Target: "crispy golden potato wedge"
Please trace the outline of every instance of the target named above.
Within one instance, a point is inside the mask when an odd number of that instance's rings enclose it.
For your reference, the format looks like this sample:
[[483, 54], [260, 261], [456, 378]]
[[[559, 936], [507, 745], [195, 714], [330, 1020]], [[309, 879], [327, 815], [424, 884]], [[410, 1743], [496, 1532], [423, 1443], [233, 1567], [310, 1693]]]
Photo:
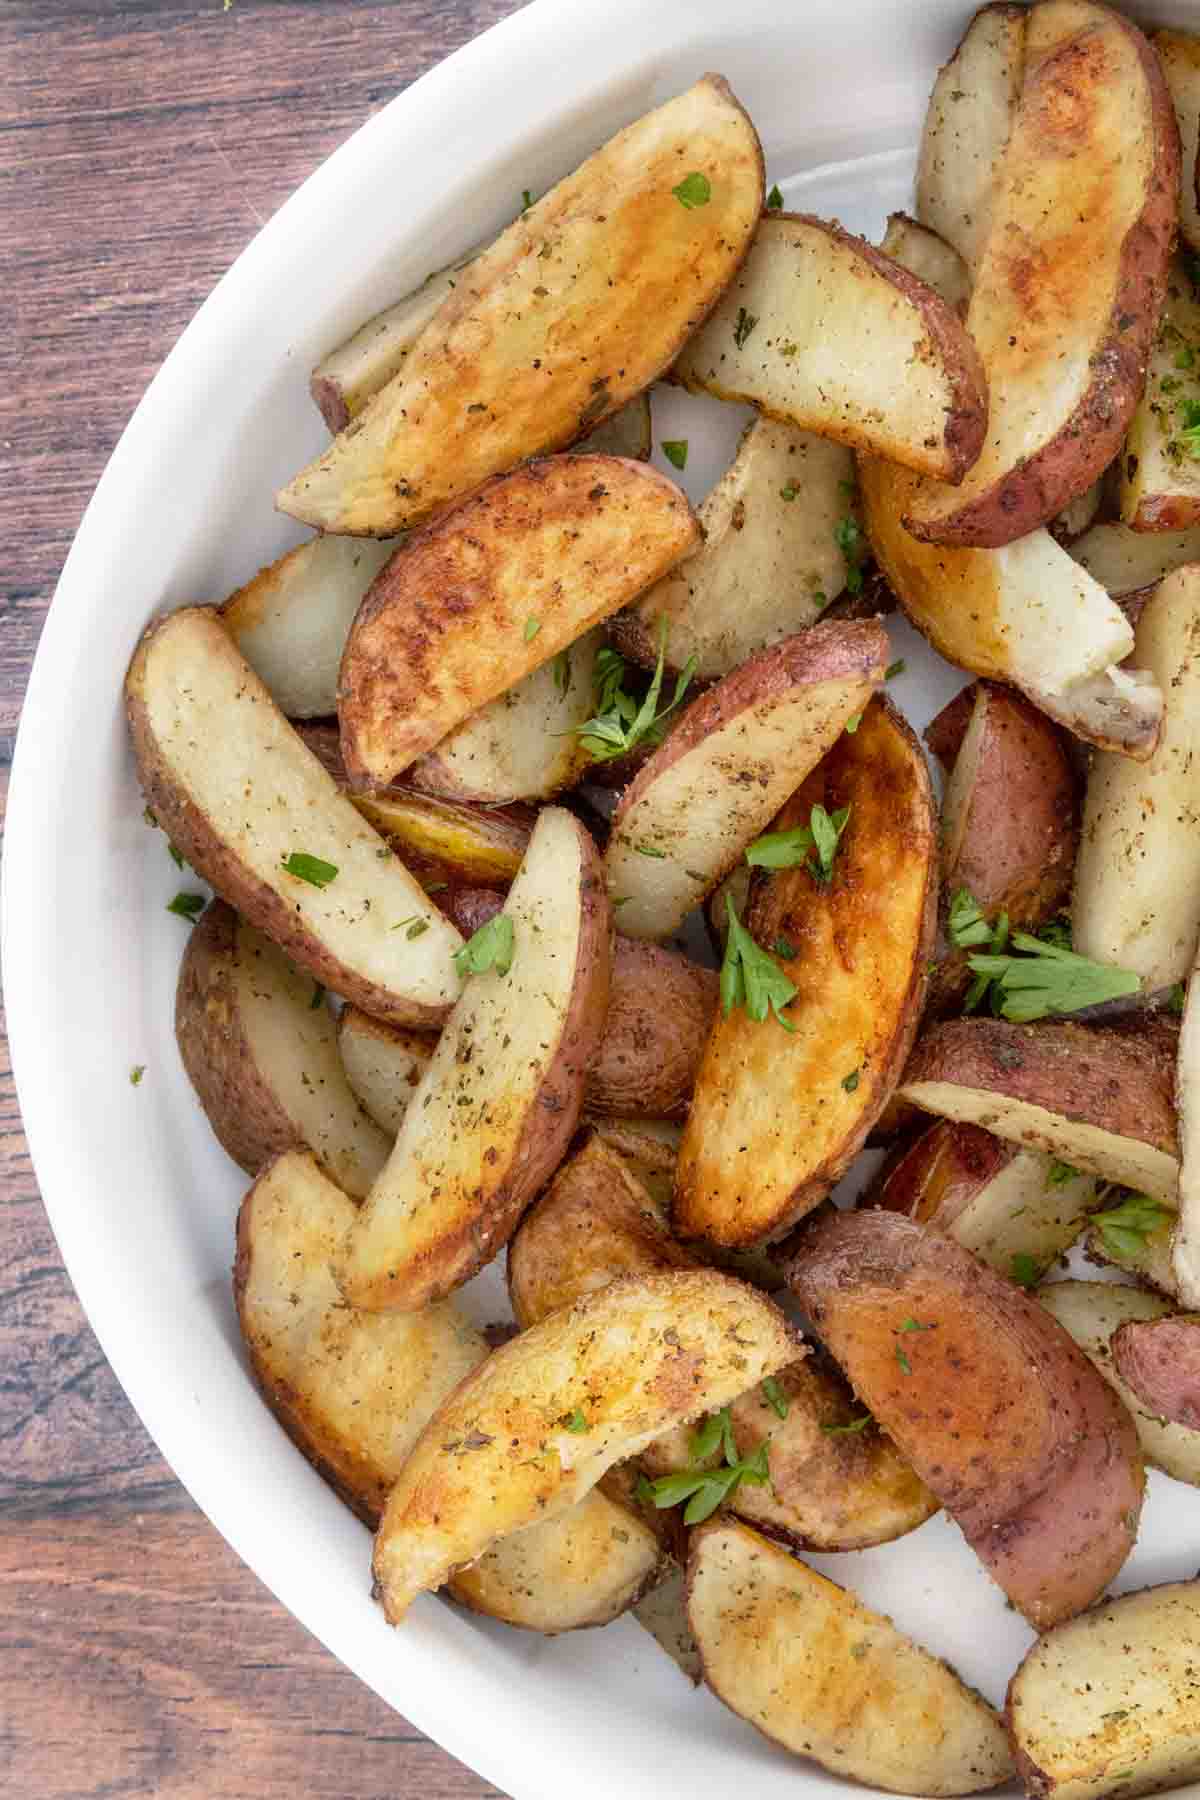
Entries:
[[916, 1222], [947, 1233], [986, 1264], [1025, 1287], [1033, 1286], [1086, 1229], [1088, 1211], [1096, 1202], [1096, 1180], [1055, 1164], [1043, 1154], [1007, 1143], [976, 1127], [942, 1120], [924, 1131], [886, 1166], [870, 1196], [874, 1204], [901, 1213]]
[[790, 1271], [791, 1288], [863, 1402], [949, 1511], [994, 1579], [1035, 1628], [1041, 1631], [1095, 1601], [1126, 1559], [1135, 1539], [1145, 1480], [1134, 1427], [1119, 1400], [1065, 1331], [1037, 1303], [946, 1235], [884, 1210], [829, 1215], [808, 1228]]
[[339, 717], [343, 756], [351, 787], [365, 790], [385, 785], [485, 705], [561, 651], [656, 579], [695, 544], [699, 530], [683, 493], [655, 470], [626, 459], [576, 455], [534, 461], [491, 481], [459, 506], [409, 538], [366, 595], [346, 643], [339, 680]]
[[406, 1108], [436, 1047], [436, 1036], [395, 1026], [373, 1018], [354, 1006], [344, 1006], [337, 1024], [337, 1046], [349, 1086], [363, 1109], [392, 1140], [398, 1135]]
[[1120, 518], [1136, 530], [1146, 532], [1182, 532], [1200, 527], [1200, 467], [1191, 448], [1193, 439], [1185, 435], [1200, 398], [1200, 372], [1195, 365], [1200, 346], [1200, 306], [1184, 259], [1176, 257], [1171, 264], [1162, 314], [1150, 350], [1144, 389], [1131, 419], [1120, 459]]
[[463, 1383], [430, 1422], [392, 1491], [375, 1544], [374, 1570], [388, 1621], [398, 1623], [419, 1591], [439, 1586], [455, 1569], [473, 1562], [495, 1541], [557, 1515], [583, 1498], [612, 1466], [637, 1454], [662, 1433], [717, 1408], [795, 1359], [799, 1341], [783, 1315], [765, 1296], [729, 1277], [705, 1269], [631, 1278], [617, 1282], [512, 1339]]
[[632, 1608], [633, 1616], [676, 1664], [684, 1676], [696, 1687], [700, 1684], [702, 1672], [699, 1654], [687, 1618], [683, 1570], [676, 1567]]
[[602, 1033], [609, 992], [611, 918], [594, 845], [583, 826], [562, 808], [542, 811], [525, 860], [505, 903], [503, 916], [511, 921], [510, 960], [500, 952], [485, 972], [472, 973], [410, 1100], [392, 1154], [349, 1232], [337, 1277], [349, 1304], [371, 1310], [414, 1310], [453, 1290], [494, 1257], [506, 1242], [525, 1207], [557, 1166], [578, 1123], [589, 1066]]
[[299, 473], [277, 497], [280, 508], [326, 531], [383, 536], [411, 525], [525, 458], [568, 445], [651, 384], [706, 317], [740, 265], [753, 237], [763, 203], [763, 156], [753, 125], [721, 76], [710, 75], [622, 131], [526, 211], [466, 270], [414, 345], [400, 370], [320, 458]]
[[689, 340], [674, 364], [671, 378], [690, 390], [753, 404], [768, 416], [951, 482], [959, 481], [981, 452], [988, 414], [987, 388], [977, 351], [950, 304], [893, 260], [834, 223], [806, 215], [774, 211], [762, 216], [750, 253], [705, 325]]
[[[133, 657], [125, 682], [126, 711], [141, 783], [152, 812], [189, 863], [245, 918], [271, 938], [315, 980], [379, 1017], [406, 1025], [438, 1026], [462, 987], [453, 959], [462, 938], [348, 800], [281, 714], [211, 608], [185, 608], [150, 624]], [[393, 929], [405, 920], [425, 927], [419, 934]]]
[[1021, 1025], [994, 1018], [969, 1018], [938, 1023], [919, 1040], [904, 1072], [899, 1096], [926, 1111], [956, 1121], [976, 1124], [1006, 1140], [1047, 1153], [1081, 1169], [1174, 1206], [1179, 1176], [1179, 1145], [1173, 1093], [1174, 1063], [1168, 1048], [1155, 1037], [1060, 1021]]
[[1197, 155], [1200, 136], [1200, 39], [1189, 33], [1161, 30], [1152, 34], [1151, 41], [1160, 61], [1174, 105], [1181, 143], [1179, 226], [1181, 236], [1193, 249], [1200, 250], [1200, 212], [1197, 205]]
[[970, 293], [970, 276], [963, 258], [952, 244], [934, 230], [903, 212], [895, 212], [890, 215], [880, 249], [886, 255], [923, 281], [946, 301], [960, 317], [965, 315]]
[[1158, 1320], [1171, 1321], [1172, 1309], [1169, 1301], [1134, 1287], [1105, 1282], [1062, 1280], [1041, 1287], [1037, 1297], [1112, 1385], [1133, 1419], [1145, 1461], [1177, 1479], [1200, 1487], [1200, 1430], [1169, 1420], [1166, 1408], [1134, 1390], [1116, 1347], [1129, 1331], [1149, 1331]]
[[916, 180], [917, 217], [957, 250], [971, 275], [979, 265], [988, 238], [997, 170], [1010, 136], [1023, 82], [1027, 7], [1007, 4], [989, 4], [976, 13], [951, 59], [940, 69], [931, 93], [923, 130]]
[[1187, 1308], [1200, 1308], [1200, 985], [1194, 967], [1189, 981], [1178, 1045], [1175, 1087], [1179, 1118], [1180, 1166], [1178, 1189], [1178, 1220], [1170, 1247], [1169, 1282]]
[[695, 963], [681, 953], [619, 934], [615, 937], [609, 1003], [602, 1036], [588, 1079], [585, 1103], [589, 1115], [607, 1114], [618, 1117], [682, 1118], [686, 1112], [718, 1002], [718, 979], [714, 971]]
[[888, 1619], [738, 1521], [719, 1517], [692, 1533], [687, 1572], [688, 1617], [700, 1652], [704, 1681], [727, 1706], [775, 1742], [849, 1779], [897, 1793], [942, 1796], [974, 1793], [1002, 1784], [1013, 1771], [1004, 1729], [995, 1711], [945, 1664], [902, 1635]]
[[909, 619], [944, 657], [975, 673], [1011, 684], [1077, 736], [1098, 745], [1145, 758], [1153, 752], [1161, 725], [1162, 695], [1147, 677], [1120, 667], [1133, 648], [1133, 631], [1118, 604], [1046, 531], [1037, 531], [998, 550], [968, 549], [919, 543], [905, 528], [902, 519], [919, 484], [910, 473], [874, 458], [859, 458], [859, 478], [868, 534], [876, 556]]
[[907, 528], [926, 541], [963, 546], [1004, 546], [1046, 524], [1093, 482], [1116, 456], [1142, 390], [1148, 355], [1157, 331], [1177, 217], [1179, 141], [1171, 99], [1156, 55], [1133, 23], [1090, 0], [1044, 0], [1027, 13], [1022, 87], [1014, 120], [992, 180], [986, 233], [965, 322], [985, 368], [990, 400], [986, 442], [958, 488], [930, 485], [913, 495], [904, 517]]
[[1184, 532], [1136, 532], [1118, 521], [1105, 521], [1095, 525], [1070, 546], [1069, 554], [1115, 597], [1139, 595], [1182, 564], [1200, 561], [1200, 527]]
[[218, 899], [208, 907], [190, 935], [179, 972], [175, 1008], [176, 1038], [185, 1069], [220, 1144], [252, 1176], [281, 1151], [305, 1147], [313, 1152], [322, 1168], [348, 1195], [365, 1196], [384, 1165], [390, 1148], [388, 1137], [361, 1106], [346, 1077], [338, 1051], [337, 1030], [320, 986], [301, 973], [274, 944]]
[[292, 1439], [359, 1517], [373, 1528], [404, 1460], [438, 1406], [488, 1355], [483, 1335], [448, 1301], [417, 1314], [385, 1317], [348, 1309], [341, 1300], [330, 1267], [356, 1211], [353, 1202], [326, 1177], [311, 1154], [292, 1150], [273, 1160], [245, 1195], [238, 1218], [234, 1292], [239, 1321], [254, 1375], [270, 1407]]
[[1007, 1716], [1017, 1769], [1029, 1795], [1057, 1800], [1100, 1800], [1114, 1792], [1134, 1796], [1181, 1787], [1200, 1776], [1200, 1698], [1195, 1671], [1200, 1652], [1200, 1582], [1182, 1582], [1145, 1589], [1109, 1600], [1083, 1617], [1061, 1625], [1034, 1644], [1008, 1686]]
[[700, 1069], [680, 1151], [672, 1219], [680, 1237], [741, 1247], [778, 1238], [822, 1200], [845, 1172], [893, 1091], [919, 1023], [934, 929], [937, 885], [937, 827], [925, 757], [907, 725], [882, 697], [874, 699], [853, 734], [845, 731], [774, 821], [774, 833], [808, 827], [813, 807], [850, 810], [827, 883], [814, 878], [808, 863], [772, 871], [752, 895], [747, 926], [759, 947], [767, 948], [799, 992], [782, 1012], [788, 1029], [736, 1007], [716, 1022]]
[[668, 656], [672, 668], [681, 669], [694, 656], [700, 680], [720, 679], [752, 655], [813, 623], [845, 587], [847, 567], [836, 529], [848, 512], [846, 489], [855, 479], [851, 453], [843, 446], [762, 416], [746, 427], [733, 463], [698, 510], [703, 539], [697, 549], [611, 622], [614, 639], [627, 655], [653, 670], [658, 656], [661, 619], [669, 623]]
[[241, 653], [260, 678], [281, 710], [291, 719], [323, 718], [336, 713], [338, 672], [346, 638], [364, 594], [402, 540], [396, 538], [362, 542], [322, 534], [293, 549], [262, 570], [221, 604], [220, 615]]
[[1088, 958], [1135, 971], [1149, 993], [1187, 978], [1200, 940], [1200, 808], [1196, 796], [1196, 772], [1200, 767], [1200, 563], [1188, 565], [1165, 577], [1143, 607], [1136, 626], [1136, 659], [1154, 678], [1167, 698], [1162, 735], [1152, 758], [1143, 764], [1100, 751], [1090, 764], [1071, 911], [1075, 948]]
[[[1112, 1333], [1110, 1345], [1114, 1369], [1139, 1402], [1160, 1424], [1164, 1420], [1178, 1429], [1186, 1428], [1191, 1434], [1200, 1453], [1200, 1314], [1171, 1314], [1164, 1304], [1155, 1316], [1127, 1317]], [[1200, 1481], [1200, 1456], [1193, 1466]]]
[[755, 656], [689, 705], [665, 743], [648, 760], [617, 803], [605, 859], [606, 878], [622, 931], [631, 937], [665, 938], [725, 875], [838, 736], [849, 718], [861, 711], [885, 674], [889, 651], [885, 628], [874, 622], [820, 624]]

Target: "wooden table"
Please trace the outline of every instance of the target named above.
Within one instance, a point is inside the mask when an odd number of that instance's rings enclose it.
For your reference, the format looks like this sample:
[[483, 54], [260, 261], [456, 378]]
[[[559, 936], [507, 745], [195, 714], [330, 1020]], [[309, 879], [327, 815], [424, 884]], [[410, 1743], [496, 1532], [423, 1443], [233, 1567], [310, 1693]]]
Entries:
[[[0, 160], [0, 303], [9, 316], [0, 338], [0, 539], [6, 547], [0, 639], [0, 779], [4, 795], [21, 701], [41, 623], [81, 512], [136, 401], [190, 316], [260, 224], [355, 126], [428, 67], [523, 2], [516, 0], [189, 0], [4, 0], [0, 8], [0, 114], [7, 150]], [[5, 1058], [0, 1074], [0, 1257], [0, 1793], [28, 1800], [150, 1795], [192, 1800], [472, 1798], [495, 1791], [423, 1738], [347, 1673], [276, 1603], [208, 1525], [166, 1467], [109, 1371], [65, 1275], [39, 1200]]]

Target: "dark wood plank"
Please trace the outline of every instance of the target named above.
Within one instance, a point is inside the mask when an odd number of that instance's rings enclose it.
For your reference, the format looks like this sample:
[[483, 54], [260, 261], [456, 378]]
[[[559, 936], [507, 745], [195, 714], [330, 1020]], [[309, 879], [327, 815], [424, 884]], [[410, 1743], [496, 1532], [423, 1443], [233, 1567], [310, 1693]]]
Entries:
[[[436, 61], [523, 2], [516, 0], [262, 0], [91, 0], [8, 0], [0, 9], [1, 281], [9, 327], [0, 337], [0, 536], [7, 549], [0, 585], [0, 816], [22, 694], [54, 583], [88, 497], [144, 387], [213, 283], [282, 200], [366, 116]], [[0, 1054], [0, 1766], [4, 1791], [48, 1800], [123, 1795], [231, 1797], [411, 1795], [460, 1800], [493, 1792], [375, 1700], [300, 1629], [218, 1539], [179, 1487], [118, 1388], [72, 1292], [43, 1212], [24, 1141], [5, 1052]]]

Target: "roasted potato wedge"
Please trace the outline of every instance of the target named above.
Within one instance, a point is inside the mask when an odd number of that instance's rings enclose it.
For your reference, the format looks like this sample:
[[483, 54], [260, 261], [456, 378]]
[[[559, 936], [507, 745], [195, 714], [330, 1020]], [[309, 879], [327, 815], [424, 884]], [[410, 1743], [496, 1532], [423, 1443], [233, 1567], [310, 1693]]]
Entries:
[[1044, 0], [1027, 12], [1022, 83], [1016, 113], [992, 180], [984, 238], [965, 323], [983, 361], [990, 398], [986, 442], [959, 487], [929, 485], [911, 497], [904, 524], [925, 541], [962, 546], [1004, 546], [1046, 524], [1095, 481], [1117, 454], [1143, 387], [1146, 363], [1158, 326], [1177, 218], [1180, 137], [1159, 60], [1135, 24], [1092, 0]]
[[707, 1686], [734, 1712], [781, 1746], [853, 1780], [897, 1793], [942, 1796], [975, 1793], [1001, 1784], [1012, 1772], [1003, 1724], [992, 1708], [947, 1666], [901, 1634], [892, 1622], [739, 1522], [721, 1517], [693, 1532], [687, 1567], [688, 1614]]
[[1034, 1627], [1041, 1631], [1093, 1602], [1124, 1563], [1135, 1540], [1145, 1478], [1133, 1424], [1114, 1393], [1067, 1334], [1038, 1303], [945, 1235], [888, 1211], [876, 1210], [828, 1215], [807, 1230], [789, 1273], [792, 1289], [860, 1398], [946, 1507], [994, 1579]]
[[751, 898], [747, 926], [758, 945], [769, 948], [798, 993], [783, 1011], [788, 1030], [736, 1007], [716, 1022], [700, 1069], [680, 1151], [672, 1222], [682, 1238], [743, 1247], [779, 1237], [824, 1198], [847, 1168], [894, 1089], [919, 1023], [934, 929], [937, 881], [937, 828], [925, 757], [907, 725], [881, 697], [867, 707], [854, 734], [845, 732], [779, 814], [773, 832], [807, 827], [814, 805], [850, 811], [827, 882], [816, 880], [807, 864], [771, 872]]
[[847, 515], [846, 487], [854, 478], [852, 454], [843, 446], [761, 416], [746, 427], [733, 463], [698, 510], [703, 540], [697, 549], [611, 622], [614, 639], [625, 653], [652, 670], [658, 657], [661, 619], [669, 625], [668, 656], [672, 667], [680, 669], [694, 656], [701, 681], [722, 678], [753, 654], [811, 625], [846, 586], [847, 563], [837, 536], [838, 523]]
[[1149, 355], [1144, 389], [1131, 419], [1120, 459], [1120, 518], [1135, 530], [1180, 532], [1200, 527], [1200, 465], [1194, 458], [1186, 431], [1200, 397], [1200, 372], [1195, 365], [1200, 346], [1200, 307], [1188, 268], [1178, 256], [1172, 261], [1163, 310]]
[[1095, 525], [1070, 546], [1070, 555], [1115, 597], [1139, 596], [1173, 570], [1185, 564], [1200, 561], [1200, 527], [1184, 532], [1136, 532], [1120, 522], [1105, 521]]
[[699, 1654], [688, 1622], [683, 1570], [676, 1567], [632, 1608], [633, 1616], [677, 1665], [684, 1676], [696, 1687], [700, 1684], [702, 1674]]
[[588, 1069], [602, 1033], [609, 992], [611, 919], [594, 844], [580, 823], [561, 808], [541, 812], [525, 860], [505, 903], [504, 916], [512, 922], [507, 960], [499, 951], [491, 967], [470, 977], [409, 1102], [391, 1157], [348, 1233], [337, 1277], [349, 1304], [371, 1310], [414, 1310], [453, 1290], [499, 1253], [527, 1205], [561, 1160], [579, 1119]]
[[988, 239], [996, 174], [1010, 136], [1023, 82], [1027, 7], [1007, 4], [988, 4], [975, 14], [953, 56], [940, 70], [932, 90], [924, 124], [916, 180], [917, 217], [957, 250], [970, 275], [977, 269]]
[[991, 1017], [940, 1022], [919, 1040], [904, 1073], [899, 1097], [937, 1116], [977, 1125], [1008, 1141], [1046, 1152], [1076, 1167], [1174, 1206], [1179, 1177], [1179, 1147], [1173, 1095], [1173, 1060], [1162, 1042], [1143, 1035], [1057, 1021], [1022, 1026]]
[[362, 542], [322, 534], [286, 553], [229, 597], [218, 610], [240, 652], [261, 679], [282, 712], [293, 720], [326, 717], [336, 713], [338, 672], [345, 641], [364, 594], [402, 540], [397, 538]]
[[643, 767], [617, 803], [605, 859], [606, 879], [624, 934], [651, 939], [666, 937], [723, 877], [839, 735], [849, 718], [861, 711], [885, 674], [888, 657], [887, 631], [877, 622], [821, 624], [760, 653], [690, 704], [663, 745]]
[[[570, 444], [652, 383], [709, 313], [747, 253], [763, 204], [763, 155], [753, 125], [722, 78], [711, 75], [624, 129], [526, 211], [461, 276], [393, 378], [320, 458], [299, 473], [277, 497], [280, 508], [326, 531], [383, 536], [415, 523], [525, 458]], [[692, 189], [703, 189], [705, 204], [690, 204]]]
[[274, 944], [219, 900], [210, 904], [190, 935], [179, 972], [175, 1010], [176, 1037], [184, 1067], [220, 1144], [247, 1173], [254, 1175], [280, 1152], [303, 1147], [312, 1151], [325, 1172], [349, 1195], [364, 1196], [388, 1159], [389, 1139], [355, 1098], [338, 1053], [337, 1030], [320, 986], [301, 973]]
[[665, 1226], [667, 1218], [682, 1128], [677, 1122], [638, 1117], [624, 1118], [600, 1116], [588, 1122], [596, 1136], [614, 1149], [649, 1193]]
[[1200, 940], [1200, 807], [1196, 795], [1196, 772], [1200, 767], [1200, 564], [1190, 564], [1165, 577], [1143, 607], [1136, 628], [1136, 660], [1149, 671], [1167, 697], [1162, 736], [1151, 760], [1141, 764], [1102, 752], [1091, 758], [1072, 904], [1074, 946], [1082, 955], [1136, 972], [1150, 992], [1187, 978]]
[[1200, 986], [1194, 967], [1186, 995], [1176, 1066], [1176, 1096], [1179, 1114], [1180, 1168], [1178, 1191], [1178, 1219], [1171, 1248], [1169, 1272], [1182, 1303], [1189, 1308], [1200, 1308]]
[[1044, 1285], [1036, 1296], [1113, 1386], [1132, 1418], [1146, 1462], [1179, 1480], [1200, 1486], [1200, 1430], [1169, 1420], [1166, 1408], [1138, 1393], [1128, 1380], [1116, 1346], [1127, 1332], [1149, 1331], [1160, 1320], [1171, 1322], [1171, 1303], [1137, 1288], [1113, 1283], [1066, 1280]]
[[[1113, 1366], [1142, 1408], [1148, 1409], [1158, 1422], [1189, 1430], [1200, 1454], [1200, 1314], [1171, 1314], [1165, 1305], [1153, 1316], [1129, 1317], [1114, 1330], [1110, 1342]], [[1200, 1480], [1200, 1455], [1197, 1456], [1194, 1479]], [[1151, 1297], [1139, 1295], [1144, 1302]]]
[[301, 1450], [361, 1519], [374, 1528], [405, 1458], [438, 1406], [489, 1355], [484, 1338], [453, 1304], [445, 1301], [418, 1314], [386, 1317], [349, 1310], [342, 1301], [330, 1268], [355, 1212], [353, 1202], [323, 1174], [313, 1155], [292, 1150], [275, 1159], [248, 1190], [238, 1216], [234, 1293], [240, 1326], [254, 1375], [272, 1411]]
[[1192, 249], [1200, 250], [1200, 212], [1197, 205], [1197, 155], [1200, 136], [1200, 39], [1189, 33], [1161, 30], [1152, 34], [1151, 41], [1160, 61], [1174, 105], [1181, 143], [1181, 159], [1179, 205], [1179, 227], [1181, 236]]
[[1092, 527], [1101, 510], [1108, 470], [1104, 476], [1100, 477], [1084, 492], [1070, 500], [1048, 527], [1058, 542], [1068, 548]]
[[374, 1569], [387, 1618], [397, 1624], [420, 1590], [438, 1587], [455, 1569], [475, 1561], [494, 1541], [554, 1517], [583, 1498], [612, 1466], [637, 1454], [662, 1433], [721, 1406], [797, 1357], [798, 1339], [780, 1311], [765, 1296], [729, 1277], [705, 1269], [621, 1280], [510, 1340], [462, 1384], [432, 1419], [393, 1488], [375, 1544]]
[[1044, 1800], [1102, 1800], [1113, 1792], [1133, 1796], [1182, 1787], [1200, 1776], [1200, 1705], [1196, 1669], [1200, 1654], [1200, 1582], [1182, 1582], [1150, 1588], [1109, 1600], [1083, 1617], [1061, 1625], [1035, 1642], [1008, 1686], [1007, 1716], [1016, 1764], [1027, 1793]]
[[405, 1111], [437, 1044], [436, 1036], [390, 1025], [349, 1005], [343, 1008], [337, 1024], [337, 1044], [347, 1081], [362, 1108], [392, 1140], [398, 1135]]
[[705, 325], [688, 342], [673, 366], [672, 378], [690, 390], [753, 404], [769, 416], [954, 483], [981, 453], [988, 413], [987, 389], [976, 349], [954, 310], [928, 286], [865, 241], [813, 216], [775, 211], [763, 215], [748, 256]]
[[[141, 783], [154, 816], [186, 859], [238, 912], [281, 946], [314, 979], [375, 1015], [406, 1025], [438, 1026], [462, 987], [453, 959], [462, 937], [344, 795], [281, 714], [211, 608], [185, 608], [151, 623], [133, 657], [125, 682], [126, 711]], [[402, 920], [423, 926], [419, 934], [393, 929]]]
[[491, 481], [460, 505], [410, 537], [366, 595], [347, 640], [339, 679], [339, 717], [343, 757], [352, 788], [382, 787], [471, 716], [652, 583], [695, 544], [699, 530], [683, 493], [657, 471], [627, 459], [574, 455], [534, 461]]
[[1148, 678], [1120, 667], [1133, 648], [1133, 631], [1121, 610], [1100, 584], [1045, 531], [1037, 531], [996, 551], [921, 544], [906, 530], [902, 519], [919, 483], [910, 473], [878, 459], [859, 458], [859, 478], [868, 534], [877, 559], [910, 620], [943, 656], [974, 673], [1012, 684], [1079, 738], [1145, 759], [1153, 752], [1161, 725], [1162, 694]]
[[1086, 1229], [1088, 1207], [1095, 1204], [1096, 1182], [1073, 1171], [1065, 1175], [1048, 1157], [1003, 1141], [976, 1127], [942, 1120], [905, 1147], [885, 1169], [871, 1196], [874, 1203], [949, 1235], [993, 1269], [1029, 1288]]
[[923, 281], [945, 300], [961, 316], [965, 315], [970, 293], [970, 276], [963, 258], [951, 244], [935, 230], [902, 212], [889, 214], [886, 232], [880, 244], [881, 251]]
[[590, 1115], [606, 1114], [618, 1117], [681, 1118], [685, 1115], [718, 1003], [717, 974], [677, 952], [618, 934], [614, 942], [610, 997], [603, 1032], [588, 1078], [584, 1105]]

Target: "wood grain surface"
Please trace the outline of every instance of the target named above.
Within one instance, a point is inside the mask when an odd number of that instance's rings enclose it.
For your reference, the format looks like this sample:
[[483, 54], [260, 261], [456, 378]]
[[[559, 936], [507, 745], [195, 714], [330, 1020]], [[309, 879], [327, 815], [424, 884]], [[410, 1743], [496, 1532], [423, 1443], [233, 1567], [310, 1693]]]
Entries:
[[[0, 807], [28, 670], [54, 583], [88, 498], [142, 391], [195, 309], [262, 222], [361, 121], [431, 65], [521, 4], [522, 0], [189, 0], [0, 0], [0, 311], [0, 539], [5, 545], [0, 633]], [[481, 1796], [495, 1791], [420, 1736], [337, 1664], [261, 1587], [196, 1510], [156, 1451], [109, 1371], [66, 1278], [36, 1192], [5, 1054], [0, 1074], [0, 1793], [35, 1800], [151, 1795], [203, 1800]]]

